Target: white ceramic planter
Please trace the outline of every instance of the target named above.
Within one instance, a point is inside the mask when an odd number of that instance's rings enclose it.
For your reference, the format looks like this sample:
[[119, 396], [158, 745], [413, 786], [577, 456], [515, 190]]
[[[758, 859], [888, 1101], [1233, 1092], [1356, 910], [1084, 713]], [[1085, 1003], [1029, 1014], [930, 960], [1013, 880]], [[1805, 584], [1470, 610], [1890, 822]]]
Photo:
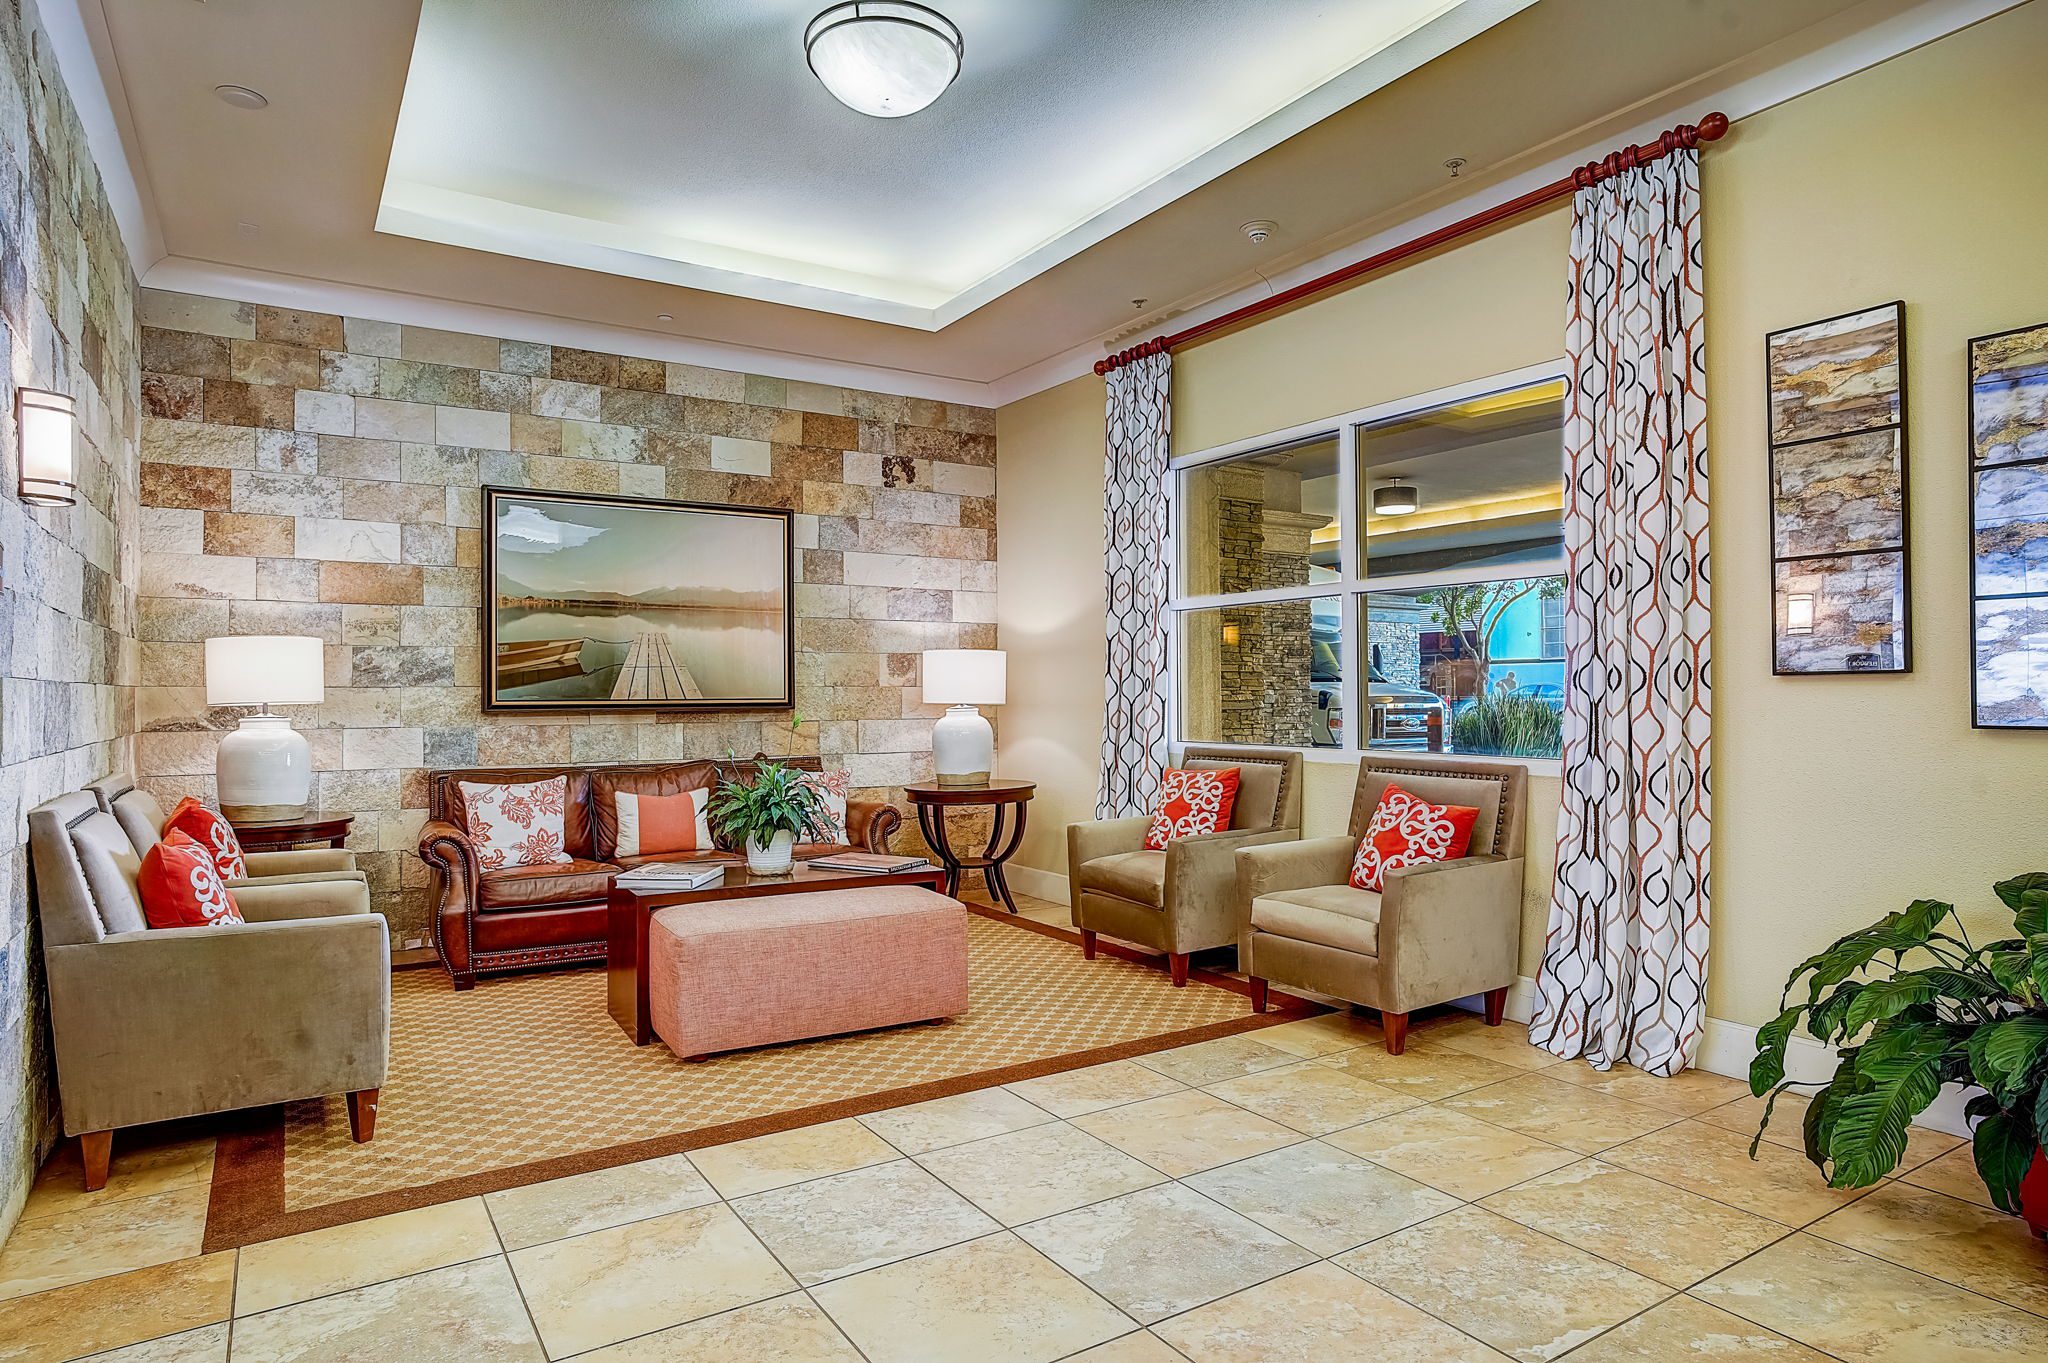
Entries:
[[783, 875], [791, 871], [794, 834], [785, 830], [776, 833], [770, 843], [764, 845], [750, 838], [746, 848], [747, 865], [750, 872], [759, 875]]

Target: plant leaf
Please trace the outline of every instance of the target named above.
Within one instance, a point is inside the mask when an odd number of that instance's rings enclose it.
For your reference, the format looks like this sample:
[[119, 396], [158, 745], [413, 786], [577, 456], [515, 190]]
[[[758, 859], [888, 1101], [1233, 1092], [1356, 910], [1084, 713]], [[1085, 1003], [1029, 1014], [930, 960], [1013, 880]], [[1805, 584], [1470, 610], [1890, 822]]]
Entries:
[[2048, 871], [2035, 871], [1998, 882], [1994, 886], [1995, 895], [2016, 915], [2021, 913], [2030, 892], [2038, 896], [2036, 903], [2048, 905]]
[[1758, 1051], [1750, 1066], [1750, 1086], [1754, 1096], [1761, 1096], [1783, 1082], [1785, 1070], [1785, 1056], [1791, 1033], [1806, 1005], [1799, 1005], [1788, 1009], [1758, 1030], [1756, 1038]]
[[2021, 1090], [2030, 1074], [2048, 1061], [2048, 1016], [2018, 1015], [1980, 1026], [1970, 1035], [1967, 1044], [1972, 1073], [1978, 1084], [2001, 1098], [2011, 1097]]
[[2019, 1187], [2032, 1161], [2037, 1145], [2034, 1133], [2010, 1115], [2000, 1112], [1984, 1119], [1976, 1128], [1973, 1150], [1976, 1165], [1994, 1203], [2000, 1210], [2016, 1215], [2020, 1213]]
[[1943, 1063], [1951, 1047], [1951, 1030], [1939, 1024], [1907, 1023], [1884, 1033], [1859, 1050], [1854, 1063], [1859, 1089], [1843, 1098], [1826, 1147], [1833, 1166], [1828, 1181], [1834, 1187], [1862, 1187], [1875, 1183], [1896, 1168], [1905, 1155], [1908, 1123], [1939, 1096]]

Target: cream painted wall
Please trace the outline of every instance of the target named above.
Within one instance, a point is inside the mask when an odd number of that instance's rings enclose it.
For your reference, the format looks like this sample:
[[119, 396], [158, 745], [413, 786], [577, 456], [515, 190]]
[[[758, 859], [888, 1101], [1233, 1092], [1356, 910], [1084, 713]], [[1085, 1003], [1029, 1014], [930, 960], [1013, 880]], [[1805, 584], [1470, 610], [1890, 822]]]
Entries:
[[[2037, 56], [2048, 49], [2048, 5], [2032, 4], [1742, 122], [1705, 156], [1710, 428], [1714, 506], [1716, 745], [1715, 911], [1708, 1014], [1753, 1025], [1770, 1017], [1789, 965], [1835, 936], [1922, 895], [1965, 904], [1972, 933], [1998, 928], [1991, 880], [2048, 864], [2043, 818], [2048, 736], [1968, 728], [1964, 348], [1969, 337], [2048, 318], [2048, 177], [2040, 174], [2048, 107]], [[1907, 677], [1775, 678], [1770, 675], [1767, 485], [1761, 350], [1766, 331], [1902, 296], [1907, 300], [1916, 672]], [[1176, 363], [1175, 450], [1185, 452], [1553, 358], [1559, 353], [1568, 213], [1557, 210], [1184, 353]], [[1101, 383], [1089, 377], [999, 411], [999, 478], [1005, 491], [999, 551], [999, 628], [1015, 669], [1030, 647], [1013, 618], [1099, 600]], [[1063, 850], [1046, 825], [1093, 799], [1101, 685], [1099, 614], [1061, 633], [1051, 698], [1005, 710], [1006, 772], [1078, 788], [1042, 804], [1024, 864], [1063, 871]], [[1531, 974], [1539, 957], [1554, 850], [1558, 780], [1534, 780], [1522, 965]], [[1319, 761], [1310, 765], [1305, 821], [1309, 835], [1342, 831], [1356, 767]]]

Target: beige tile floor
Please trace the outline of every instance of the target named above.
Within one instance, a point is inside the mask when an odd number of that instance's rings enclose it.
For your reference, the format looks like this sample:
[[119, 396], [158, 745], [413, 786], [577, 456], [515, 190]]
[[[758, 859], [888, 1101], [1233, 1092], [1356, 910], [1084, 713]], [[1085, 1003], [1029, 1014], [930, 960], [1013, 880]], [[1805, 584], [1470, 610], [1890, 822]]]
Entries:
[[1745, 1155], [1752, 1104], [1737, 1082], [1695, 1073], [1676, 1083], [1553, 1061], [1511, 1025], [1494, 1031], [1461, 1014], [1418, 1022], [1407, 1056], [1387, 1057], [1369, 1019], [1334, 1014], [1179, 1050], [198, 1257], [213, 1144], [200, 1138], [123, 1146], [107, 1190], [85, 1196], [68, 1156], [52, 1161], [0, 1258], [0, 1360], [226, 1363], [578, 1358], [596, 1363], [689, 1363], [740, 1358], [838, 1363], [1290, 1363], [1358, 1357], [1402, 1363], [1773, 1358], [1781, 1363], [1952, 1363], [2048, 1356], [2048, 1248], [1986, 1205], [1954, 1140], [1920, 1132], [1901, 1176], [1865, 1193], [1831, 1193], [1794, 1149], [1769, 1141], [1755, 1164]]

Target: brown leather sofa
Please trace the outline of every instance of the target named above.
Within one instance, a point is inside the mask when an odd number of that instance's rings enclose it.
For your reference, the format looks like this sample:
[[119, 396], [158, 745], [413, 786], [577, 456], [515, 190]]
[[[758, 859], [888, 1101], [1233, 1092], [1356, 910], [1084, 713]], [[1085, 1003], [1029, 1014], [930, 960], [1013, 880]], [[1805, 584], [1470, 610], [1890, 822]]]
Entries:
[[[479, 974], [605, 958], [607, 938], [607, 898], [613, 876], [621, 869], [651, 861], [677, 860], [676, 856], [617, 857], [616, 792], [663, 795], [715, 786], [723, 778], [752, 768], [752, 761], [698, 760], [680, 763], [445, 770], [429, 772], [428, 820], [421, 832], [419, 854], [433, 873], [434, 939], [438, 954], [458, 990], [472, 988]], [[564, 847], [571, 862], [483, 871], [465, 832], [465, 811], [458, 784], [525, 783], [560, 775], [569, 778]], [[902, 816], [891, 804], [873, 801], [848, 801], [847, 820], [851, 846], [884, 853]], [[801, 843], [794, 851], [799, 858], [827, 855], [846, 847]], [[775, 759], [806, 770], [821, 769], [815, 756]], [[742, 856], [724, 851], [698, 855], [738, 863]]]

